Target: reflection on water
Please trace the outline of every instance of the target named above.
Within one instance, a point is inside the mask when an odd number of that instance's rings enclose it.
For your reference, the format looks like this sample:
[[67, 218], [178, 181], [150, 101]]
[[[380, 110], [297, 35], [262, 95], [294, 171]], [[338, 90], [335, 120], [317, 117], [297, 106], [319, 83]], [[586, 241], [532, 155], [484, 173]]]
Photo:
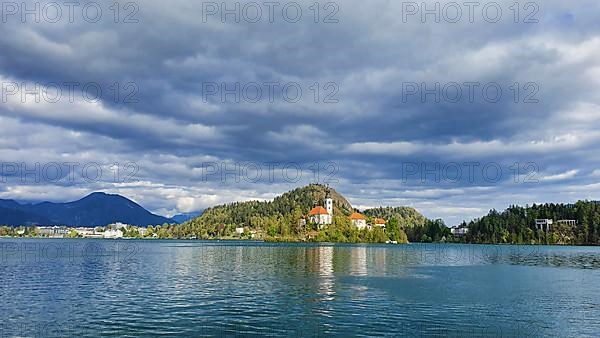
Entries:
[[324, 295], [326, 300], [333, 300], [335, 295], [334, 286], [334, 282], [333, 277], [334, 277], [333, 254], [333, 247], [324, 246], [317, 248], [318, 260], [318, 266], [316, 270], [318, 271], [319, 288], [318, 290], [319, 294]]
[[0, 337], [25, 336], [155, 336], [291, 335], [314, 336], [382, 335], [499, 336], [592, 336], [600, 332], [600, 296], [597, 291], [600, 284], [600, 248], [442, 245], [308, 245], [237, 242], [57, 240], [0, 240]]
[[351, 253], [351, 269], [350, 274], [357, 276], [367, 276], [367, 247], [358, 247], [350, 251]]

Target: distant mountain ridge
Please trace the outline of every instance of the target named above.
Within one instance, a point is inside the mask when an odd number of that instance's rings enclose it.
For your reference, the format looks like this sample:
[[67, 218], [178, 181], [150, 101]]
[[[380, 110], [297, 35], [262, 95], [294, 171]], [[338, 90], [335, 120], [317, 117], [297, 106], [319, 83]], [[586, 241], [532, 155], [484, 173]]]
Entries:
[[95, 192], [77, 201], [62, 203], [43, 202], [35, 204], [21, 204], [13, 200], [0, 200], [0, 225], [18, 226], [23, 225], [59, 225], [88, 227], [103, 226], [117, 222], [140, 226], [155, 225], [175, 222], [171, 219], [153, 214], [134, 202], [120, 195], [113, 195], [99, 192]]
[[179, 224], [184, 223], [202, 215], [203, 211], [204, 210], [202, 210], [194, 212], [179, 214], [171, 217], [172, 220]]
[[5, 225], [16, 226], [20, 225], [43, 224], [51, 224], [50, 220], [42, 216], [32, 213], [17, 209], [0, 207], [0, 225]]

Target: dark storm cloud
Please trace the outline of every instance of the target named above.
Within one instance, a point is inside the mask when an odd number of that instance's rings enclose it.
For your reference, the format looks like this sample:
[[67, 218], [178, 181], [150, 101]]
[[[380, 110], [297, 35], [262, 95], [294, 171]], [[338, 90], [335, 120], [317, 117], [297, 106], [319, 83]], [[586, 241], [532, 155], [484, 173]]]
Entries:
[[[56, 103], [21, 102], [20, 95], [10, 96], [0, 107], [3, 132], [0, 144], [2, 161], [51, 161], [74, 157], [77, 161], [136, 162], [140, 168], [136, 181], [125, 185], [112, 182], [71, 182], [69, 196], [93, 190], [109, 190], [128, 194], [161, 213], [177, 213], [237, 199], [268, 198], [303, 182], [202, 182], [201, 168], [206, 162], [233, 163], [241, 161], [295, 163], [301, 166], [337, 164], [335, 188], [350, 196], [355, 205], [411, 204], [432, 217], [445, 217], [450, 223], [513, 203], [596, 197], [594, 189], [600, 167], [596, 145], [599, 138], [598, 85], [600, 44], [597, 1], [566, 3], [558, 1], [537, 2], [537, 12], [522, 2], [518, 15], [509, 9], [513, 1], [496, 2], [504, 11], [498, 23], [488, 23], [478, 10], [491, 2], [480, 2], [472, 24], [465, 12], [457, 23], [449, 23], [443, 15], [438, 24], [430, 14], [423, 23], [419, 14], [404, 17], [408, 2], [371, 1], [337, 3], [336, 22], [322, 22], [334, 10], [322, 2], [318, 23], [314, 22], [313, 2], [298, 2], [304, 13], [297, 23], [288, 23], [278, 10], [271, 24], [263, 7], [263, 20], [256, 23], [228, 16], [224, 24], [218, 14], [204, 17], [209, 2], [179, 1], [162, 2], [138, 1], [137, 23], [115, 23], [108, 5], [102, 4], [103, 16], [97, 23], [87, 23], [79, 13], [72, 22], [23, 22], [18, 15], [7, 17], [0, 27], [0, 77], [3, 82], [36, 84], [95, 83], [104, 91], [98, 103], [77, 96], [73, 103], [63, 99]], [[29, 199], [59, 184], [4, 185], [2, 196]], [[458, 181], [413, 172], [411, 168], [446, 168], [450, 164], [459, 164], [464, 172]], [[232, 94], [221, 97], [223, 85], [233, 89], [237, 82], [241, 89], [250, 84], [259, 86], [263, 96], [255, 102], [242, 96], [238, 103]], [[479, 171], [471, 180], [463, 163], [496, 164], [504, 170], [499, 180], [489, 180]], [[281, 88], [296, 83], [304, 94], [298, 101], [286, 99]], [[503, 90], [497, 101], [480, 92], [487, 84]], [[439, 103], [432, 92], [422, 97], [422, 90], [438, 86]], [[462, 97], [454, 101], [455, 83], [461, 88]], [[522, 182], [533, 169], [536, 182]], [[472, 98], [466, 83], [477, 83]], [[267, 83], [276, 83], [272, 101]], [[119, 22], [132, 10], [121, 8]], [[532, 13], [537, 23], [522, 22]], [[120, 91], [118, 100], [113, 96], [115, 83]], [[515, 180], [514, 163], [522, 167]], [[438, 170], [439, 176], [452, 175]]]

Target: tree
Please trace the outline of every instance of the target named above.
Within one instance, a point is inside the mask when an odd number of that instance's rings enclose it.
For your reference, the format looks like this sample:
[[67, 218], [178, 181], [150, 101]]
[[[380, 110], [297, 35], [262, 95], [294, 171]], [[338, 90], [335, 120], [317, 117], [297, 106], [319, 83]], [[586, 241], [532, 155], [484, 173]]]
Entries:
[[73, 229], [69, 229], [69, 233], [67, 234], [67, 238], [75, 238], [79, 237], [79, 234]]

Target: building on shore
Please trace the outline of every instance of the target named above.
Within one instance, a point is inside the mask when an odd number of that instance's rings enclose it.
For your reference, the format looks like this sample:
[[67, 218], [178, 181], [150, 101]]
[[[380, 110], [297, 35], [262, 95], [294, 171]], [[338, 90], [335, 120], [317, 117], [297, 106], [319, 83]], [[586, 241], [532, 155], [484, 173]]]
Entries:
[[469, 228], [467, 227], [455, 226], [450, 229], [452, 235], [456, 237], [462, 237], [468, 234], [469, 230]]
[[367, 227], [367, 223], [366, 222], [367, 218], [363, 215], [355, 212], [350, 216], [350, 220], [353, 226], [357, 227], [360, 230], [364, 229]]
[[80, 236], [84, 238], [103, 238], [103, 233], [99, 232], [94, 228], [86, 228], [80, 227], [75, 229], [75, 233], [76, 232], [78, 236]]
[[309, 216], [311, 222], [318, 224], [321, 229], [324, 225], [328, 225], [332, 224], [332, 216], [328, 213], [326, 209], [321, 206], [317, 206], [310, 211]]
[[575, 220], [558, 220], [556, 223], [559, 225], [564, 225], [573, 227], [577, 225], [577, 221]]
[[333, 200], [330, 196], [330, 192], [328, 190], [327, 192], [324, 205], [326, 206], [317, 206], [312, 209], [309, 214], [309, 219], [314, 223], [318, 224], [320, 229], [327, 225], [332, 224], [333, 216]]
[[376, 218], [373, 223], [374, 227], [386, 228], [386, 223], [385, 219], [380, 218]]
[[123, 233], [121, 230], [117, 229], [106, 229], [103, 234], [103, 238], [106, 239], [114, 239], [123, 238]]
[[245, 232], [243, 227], [237, 227], [235, 230], [236, 234], [241, 235], [245, 233], [243, 232]]
[[553, 220], [551, 219], [536, 219], [535, 221], [535, 225], [536, 229], [547, 232], [548, 231], [550, 231], [553, 224]]
[[69, 228], [68, 230], [66, 226], [54, 226], [50, 227], [39, 227], [38, 230], [40, 236], [54, 238], [63, 238], [69, 234]]

